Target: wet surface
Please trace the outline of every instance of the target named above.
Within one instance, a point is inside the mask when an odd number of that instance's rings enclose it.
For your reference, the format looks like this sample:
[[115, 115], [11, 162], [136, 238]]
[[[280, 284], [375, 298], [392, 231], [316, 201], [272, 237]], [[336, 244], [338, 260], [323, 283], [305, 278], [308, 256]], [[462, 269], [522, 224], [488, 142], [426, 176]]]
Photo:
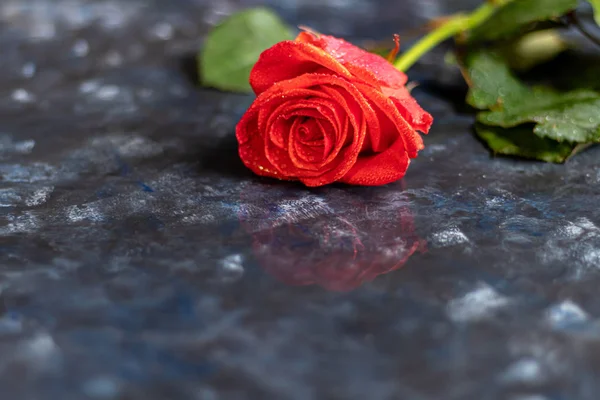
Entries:
[[[224, 1], [2, 1], [0, 7], [0, 392], [5, 399], [412, 399], [507, 399], [511, 400], [598, 399], [600, 363], [600, 213], [596, 204], [600, 190], [599, 149], [590, 149], [563, 166], [493, 158], [471, 133], [473, 117], [448, 99], [461, 103], [439, 87], [457, 76], [433, 55], [410, 75], [423, 83], [414, 94], [437, 119], [424, 150], [403, 181], [377, 188], [334, 186], [316, 189], [254, 177], [238, 161], [232, 128], [253, 98], [195, 87], [189, 61], [208, 29], [224, 15], [249, 4]], [[304, 0], [272, 2], [289, 22], [352, 38], [382, 38], [449, 10], [434, 0], [409, 2], [353, 0], [323, 3]]]

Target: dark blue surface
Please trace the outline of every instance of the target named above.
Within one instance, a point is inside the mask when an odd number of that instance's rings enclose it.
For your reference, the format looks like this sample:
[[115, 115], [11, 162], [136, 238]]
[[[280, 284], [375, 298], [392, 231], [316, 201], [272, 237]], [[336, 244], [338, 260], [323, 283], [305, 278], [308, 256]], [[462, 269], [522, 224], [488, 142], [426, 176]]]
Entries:
[[[423, 151], [403, 181], [377, 188], [334, 186], [316, 189], [256, 178], [238, 161], [232, 129], [253, 98], [195, 87], [189, 61], [212, 25], [226, 14], [252, 3], [223, 1], [5, 0], [0, 3], [0, 397], [4, 399], [157, 399], [234, 399], [597, 400], [600, 389], [600, 322], [600, 213], [597, 200], [600, 193], [599, 149], [590, 149], [563, 166], [491, 157], [472, 134], [473, 117], [460, 105], [462, 92], [458, 72], [442, 63], [443, 50], [429, 55], [409, 76], [424, 83], [413, 93], [436, 120]], [[301, 1], [271, 2], [292, 23], [355, 39], [384, 39], [435, 16], [476, 2], [404, 1]]]

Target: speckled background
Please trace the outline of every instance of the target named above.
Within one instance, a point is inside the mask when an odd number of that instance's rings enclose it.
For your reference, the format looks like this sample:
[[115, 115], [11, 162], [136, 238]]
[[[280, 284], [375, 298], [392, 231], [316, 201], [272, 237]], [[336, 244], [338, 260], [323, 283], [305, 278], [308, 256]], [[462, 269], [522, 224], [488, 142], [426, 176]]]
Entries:
[[[135, 400], [183, 399], [530, 400], [597, 400], [600, 396], [600, 272], [599, 149], [590, 149], [563, 166], [493, 158], [471, 133], [473, 117], [461, 106], [463, 91], [455, 71], [444, 66], [437, 51], [410, 73], [423, 84], [414, 93], [437, 120], [424, 150], [403, 181], [380, 188], [332, 187], [309, 190], [298, 185], [258, 179], [245, 170], [237, 158], [233, 127], [253, 97], [227, 94], [196, 87], [192, 59], [208, 29], [226, 14], [254, 3], [223, 0], [1, 0], [0, 9], [0, 399], [28, 400], [130, 399]], [[383, 39], [451, 10], [476, 5], [477, 1], [274, 0], [270, 2], [288, 21], [356, 40], [367, 38]]]

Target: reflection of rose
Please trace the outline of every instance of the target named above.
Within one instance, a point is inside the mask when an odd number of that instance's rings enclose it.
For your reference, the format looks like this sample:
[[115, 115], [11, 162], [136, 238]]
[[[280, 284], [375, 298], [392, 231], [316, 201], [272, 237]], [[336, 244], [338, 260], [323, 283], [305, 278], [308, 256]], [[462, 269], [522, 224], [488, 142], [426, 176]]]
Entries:
[[412, 215], [407, 207], [403, 207], [393, 212], [395, 218], [390, 218], [389, 214], [378, 216], [376, 211], [367, 210], [366, 206], [352, 208], [351, 215], [345, 216], [335, 215], [324, 210], [322, 214], [304, 219], [299, 219], [279, 209], [276, 203], [269, 206], [262, 212], [245, 213], [242, 217], [242, 223], [252, 231], [254, 254], [259, 263], [268, 273], [284, 283], [295, 286], [317, 284], [329, 290], [338, 291], [349, 291], [373, 279], [379, 275], [389, 273], [402, 267], [411, 255], [417, 251], [423, 243], [414, 233], [414, 225]]

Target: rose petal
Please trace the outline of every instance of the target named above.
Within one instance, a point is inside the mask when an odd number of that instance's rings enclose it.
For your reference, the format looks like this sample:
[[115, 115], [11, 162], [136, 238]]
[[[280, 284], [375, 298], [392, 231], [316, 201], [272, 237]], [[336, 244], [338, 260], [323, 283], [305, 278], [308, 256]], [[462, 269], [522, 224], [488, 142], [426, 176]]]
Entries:
[[[309, 100], [304, 100], [297, 103], [285, 103], [279, 106], [275, 111], [278, 117], [289, 118], [300, 117], [309, 118], [316, 121], [328, 121], [328, 125], [329, 129], [323, 131], [323, 140], [327, 142], [326, 150], [324, 150], [324, 156], [315, 161], [315, 165], [320, 169], [332, 161], [346, 142], [345, 136], [347, 131], [347, 113], [362, 112], [355, 107], [351, 109], [342, 97], [341, 103], [336, 103], [331, 99], [313, 98]], [[285, 147], [279, 146], [283, 149], [288, 147], [287, 140]], [[320, 88], [325, 91], [325, 85]], [[323, 95], [329, 97], [324, 91]], [[267, 130], [269, 131], [269, 124], [267, 124]], [[338, 93], [337, 100], [340, 100]], [[311, 171], [316, 169], [309, 168]], [[340, 137], [344, 134], [344, 138]]]
[[349, 43], [344, 40], [332, 36], [322, 35], [316, 35], [306, 32], [301, 32], [296, 39], [297, 42], [305, 43], [309, 43], [323, 50], [332, 56], [355, 76], [368, 82], [390, 87], [393, 88], [401, 88], [407, 83], [407, 75], [398, 70], [389, 62], [384, 58], [380, 56], [366, 51]]
[[261, 106], [261, 102], [255, 101], [243, 116], [236, 128], [236, 135], [239, 145], [239, 155], [244, 164], [256, 174], [262, 176], [284, 179], [285, 177], [282, 176], [266, 157], [265, 150], [265, 142], [260, 130], [258, 128], [258, 114]]
[[345, 176], [340, 180], [341, 182], [355, 185], [374, 186], [382, 185], [390, 183], [400, 179], [404, 176], [410, 162], [409, 156], [404, 148], [404, 144], [401, 138], [399, 138], [393, 145], [383, 152], [368, 156], [359, 156], [355, 164]]
[[275, 83], [295, 78], [304, 74], [321, 73], [329, 72], [341, 77], [352, 78], [351, 73], [331, 55], [319, 48], [310, 44], [296, 41], [283, 41], [266, 50], [260, 55], [259, 59], [252, 69], [249, 80], [254, 92], [258, 95], [265, 91]]
[[[295, 116], [320, 118], [320, 113], [318, 112], [323, 104], [327, 104], [326, 100], [316, 97], [310, 99], [299, 99], [293, 102], [285, 101], [280, 104], [276, 107], [271, 109], [271, 113], [266, 122], [258, 125], [260, 130], [268, 133], [269, 139], [277, 146], [283, 149], [287, 148], [288, 139], [292, 122], [286, 121]], [[320, 96], [328, 96], [321, 92]], [[283, 125], [286, 129], [278, 129]], [[259, 121], [262, 114], [259, 113]]]
[[[315, 171], [319, 170], [318, 164], [322, 156], [325, 139], [322, 133], [319, 133], [321, 137], [316, 140], [321, 143], [317, 146], [308, 146], [305, 144], [300, 136], [303, 134], [302, 130], [315, 129], [320, 130], [314, 119], [306, 122], [306, 123], [297, 118], [294, 123], [291, 129], [290, 138], [288, 148], [290, 158], [293, 164], [298, 168]], [[310, 135], [315, 135], [311, 131]]]
[[403, 139], [405, 151], [407, 151], [410, 158], [415, 158], [418, 151], [424, 148], [423, 141], [421, 137], [415, 130], [403, 117], [400, 113], [394, 101], [386, 96], [380, 91], [370, 86], [362, 84], [355, 84], [359, 89], [375, 108], [380, 110], [379, 116], [382, 121], [389, 119], [392, 123], [394, 128], [390, 128], [389, 125], [382, 127], [381, 136], [379, 139], [382, 142], [377, 142], [376, 138], [371, 138], [374, 144], [373, 148], [386, 148], [390, 145], [395, 142], [398, 135]]
[[393, 100], [402, 116], [414, 129], [427, 134], [433, 122], [433, 117], [427, 112], [421, 108], [421, 107], [410, 93], [405, 87], [394, 89], [382, 88], [382, 92]]
[[331, 152], [335, 146], [335, 134], [336, 130], [335, 129], [329, 120], [319, 119], [320, 120], [315, 120], [319, 127], [323, 133], [323, 137], [325, 138], [322, 156], [322, 159], [326, 160], [328, 156]]
[[326, 93], [320, 91], [303, 88], [289, 88], [285, 95], [279, 96], [273, 96], [263, 100], [259, 112], [258, 127], [261, 131], [265, 131], [270, 118], [277, 117], [279, 113], [276, 107], [280, 107], [284, 102], [289, 104], [292, 100], [301, 101], [307, 98], [314, 97], [327, 97]]

